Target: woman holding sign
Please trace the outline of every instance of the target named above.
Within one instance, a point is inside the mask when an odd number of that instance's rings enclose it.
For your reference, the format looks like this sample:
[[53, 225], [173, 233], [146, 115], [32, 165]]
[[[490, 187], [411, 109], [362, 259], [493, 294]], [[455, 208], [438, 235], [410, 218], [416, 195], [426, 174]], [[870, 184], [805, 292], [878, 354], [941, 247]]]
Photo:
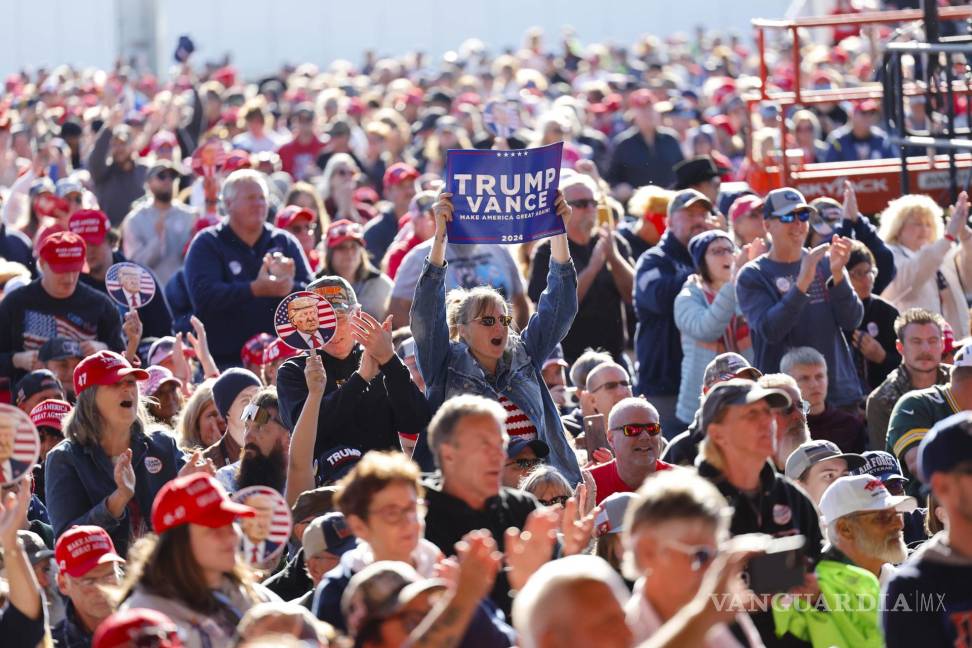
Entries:
[[[467, 290], [457, 289], [445, 295], [445, 272], [446, 222], [452, 218], [453, 206], [450, 193], [441, 193], [434, 210], [436, 229], [429, 257], [417, 284], [411, 311], [411, 326], [417, 349], [418, 363], [427, 385], [426, 392], [433, 412], [451, 396], [468, 393], [494, 398], [502, 403], [508, 412], [507, 429], [509, 434], [542, 439], [550, 447], [549, 462], [574, 484], [580, 482], [581, 477], [575, 455], [565, 436], [556, 405], [542, 379], [541, 366], [569, 330], [577, 311], [577, 275], [570, 255], [566, 233], [557, 235], [551, 239], [551, 259], [546, 288], [539, 300], [537, 310], [522, 333], [511, 332], [510, 308], [498, 291], [486, 285]], [[566, 222], [570, 219], [571, 210], [559, 192], [556, 201], [557, 214]]]

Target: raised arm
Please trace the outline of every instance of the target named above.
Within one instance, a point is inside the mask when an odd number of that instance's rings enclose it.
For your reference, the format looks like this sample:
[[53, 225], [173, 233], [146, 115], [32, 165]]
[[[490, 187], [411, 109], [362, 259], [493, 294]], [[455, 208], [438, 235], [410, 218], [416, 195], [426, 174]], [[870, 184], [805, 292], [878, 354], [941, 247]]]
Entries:
[[433, 381], [437, 373], [447, 360], [450, 338], [446, 312], [445, 295], [445, 268], [446, 223], [451, 220], [453, 209], [450, 193], [441, 193], [434, 209], [436, 228], [432, 249], [417, 283], [410, 311], [410, 326], [416, 343], [417, 359], [420, 370], [427, 383]]
[[292, 506], [300, 493], [315, 488], [315, 478], [313, 466], [314, 451], [317, 435], [321, 401], [326, 385], [327, 378], [320, 355], [315, 352], [309, 352], [306, 360], [304, 372], [308, 393], [294, 427], [289, 450], [289, 460], [285, 496], [288, 506]]

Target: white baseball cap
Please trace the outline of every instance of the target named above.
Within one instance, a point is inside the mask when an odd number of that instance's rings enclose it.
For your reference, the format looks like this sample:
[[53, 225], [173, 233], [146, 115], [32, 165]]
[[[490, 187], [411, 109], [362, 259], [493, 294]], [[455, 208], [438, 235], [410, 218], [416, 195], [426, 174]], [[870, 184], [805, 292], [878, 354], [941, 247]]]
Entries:
[[829, 526], [840, 518], [854, 513], [894, 509], [900, 512], [914, 511], [917, 507], [917, 500], [912, 496], [892, 496], [881, 480], [870, 475], [855, 475], [842, 477], [833, 482], [822, 495], [819, 506], [823, 523]]

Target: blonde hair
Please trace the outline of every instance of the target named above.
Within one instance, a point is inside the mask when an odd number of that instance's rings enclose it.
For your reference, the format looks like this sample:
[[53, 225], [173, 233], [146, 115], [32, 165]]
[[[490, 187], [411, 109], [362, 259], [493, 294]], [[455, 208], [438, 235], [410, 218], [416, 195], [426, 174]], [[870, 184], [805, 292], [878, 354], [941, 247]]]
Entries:
[[478, 286], [471, 289], [457, 288], [449, 291], [446, 297], [447, 320], [451, 340], [460, 340], [459, 326], [469, 323], [482, 315], [490, 305], [501, 305], [505, 314], [509, 314], [511, 309], [501, 294], [493, 288], [488, 286]]
[[676, 192], [654, 185], [647, 185], [637, 189], [628, 201], [628, 212], [633, 215], [640, 218], [649, 213], [654, 213], [667, 214], [668, 206]]
[[908, 219], [915, 215], [931, 219], [934, 230], [934, 239], [938, 240], [942, 238], [944, 232], [943, 217], [944, 213], [941, 207], [929, 196], [917, 194], [908, 194], [892, 200], [881, 215], [879, 237], [887, 243], [897, 243], [901, 231]]
[[185, 404], [178, 417], [176, 428], [179, 444], [183, 449], [192, 450], [198, 448], [205, 448], [199, 433], [199, 422], [207, 405], [214, 402], [212, 393], [212, 389], [215, 379], [208, 379], [197, 386]]

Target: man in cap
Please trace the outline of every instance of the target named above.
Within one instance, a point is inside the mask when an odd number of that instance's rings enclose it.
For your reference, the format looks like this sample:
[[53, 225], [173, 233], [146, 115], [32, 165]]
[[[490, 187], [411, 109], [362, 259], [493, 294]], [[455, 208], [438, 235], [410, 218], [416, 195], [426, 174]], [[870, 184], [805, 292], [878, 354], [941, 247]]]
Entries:
[[280, 366], [287, 360], [301, 353], [278, 338], [274, 338], [263, 350], [263, 359], [262, 364], [258, 367], [264, 384], [271, 386], [276, 386], [277, 372]]
[[209, 342], [215, 362], [222, 369], [236, 364], [244, 342], [258, 332], [272, 332], [274, 312], [281, 299], [294, 291], [302, 290], [309, 279], [309, 266], [298, 241], [290, 234], [267, 223], [268, 188], [262, 175], [249, 169], [233, 171], [223, 184], [222, 193], [227, 213], [225, 222], [202, 231], [193, 239], [186, 257], [184, 273], [194, 311], [210, 334]]
[[125, 562], [117, 553], [110, 537], [103, 528], [95, 526], [74, 526], [60, 536], [56, 544], [54, 554], [58, 566], [57, 587], [67, 601], [65, 618], [52, 628], [51, 635], [57, 647], [90, 646], [93, 635], [98, 627], [111, 613], [114, 607], [108, 589], [120, 585], [122, 574], [119, 566]]
[[288, 302], [287, 307], [287, 319], [294, 326], [294, 331], [282, 340], [292, 347], [300, 349], [319, 349], [324, 347], [324, 341], [319, 331], [320, 321], [318, 310], [318, 300], [312, 297], [298, 297]]
[[[398, 161], [385, 170], [382, 179], [383, 198], [389, 203], [378, 216], [370, 220], [364, 228], [365, 247], [373, 264], [377, 267], [382, 265], [382, 259], [396, 248], [392, 245], [398, 237], [400, 220], [407, 214], [411, 215], [412, 225], [424, 215], [418, 208], [415, 181], [419, 176], [419, 172], [411, 165]], [[394, 278], [394, 271], [389, 268], [389, 276]], [[414, 245], [403, 251], [403, 255]], [[394, 267], [397, 269], [400, 258]], [[424, 238], [415, 243], [421, 242]]]
[[[321, 402], [314, 456], [319, 456], [325, 448], [343, 444], [364, 451], [375, 449], [400, 449], [398, 432], [420, 435], [430, 415], [426, 399], [412, 381], [407, 368], [394, 352], [391, 340], [391, 317], [383, 323], [361, 311], [353, 288], [341, 277], [328, 275], [315, 280], [307, 288], [328, 300], [336, 313], [335, 331], [330, 340], [316, 351], [322, 359], [328, 381]], [[304, 370], [307, 356], [299, 355], [283, 363], [276, 375], [282, 422], [290, 429], [295, 425], [308, 394]], [[431, 459], [420, 436], [415, 460], [431, 470]]]
[[[410, 228], [408, 235], [399, 238], [391, 243], [380, 264], [385, 270], [387, 275], [393, 280], [396, 276], [400, 265], [406, 254], [422, 242], [428, 240], [434, 235], [435, 225], [433, 210], [436, 200], [436, 193], [432, 191], [422, 191], [413, 198], [406, 213], [409, 218], [405, 226]], [[365, 240], [367, 245], [368, 226], [364, 231]]]
[[717, 205], [722, 174], [711, 157], [707, 156], [699, 156], [681, 161], [673, 167], [676, 178], [674, 190], [694, 189], [707, 197], [713, 205]]
[[645, 395], [659, 411], [663, 427], [669, 435], [673, 436], [687, 427], [688, 422], [678, 420], [675, 414], [681, 372], [682, 354], [679, 331], [674, 320], [674, 301], [686, 280], [694, 271], [694, 263], [687, 246], [692, 237], [710, 228], [713, 205], [704, 195], [692, 189], [686, 189], [675, 194], [668, 208], [668, 228], [658, 244], [639, 258], [635, 270], [634, 305], [638, 323], [636, 332], [635, 349], [638, 365], [637, 393]]
[[300, 493], [290, 509], [293, 522], [292, 536], [289, 542], [289, 558], [285, 566], [270, 577], [263, 581], [263, 585], [285, 600], [299, 599], [309, 591], [313, 591], [313, 584], [308, 573], [302, 541], [305, 532], [312, 522], [334, 511], [333, 500], [335, 488], [331, 486], [317, 488]]
[[825, 440], [814, 440], [803, 444], [794, 450], [787, 459], [785, 469], [785, 476], [801, 485], [815, 505], [819, 505], [824, 492], [836, 480], [854, 473], [864, 465], [865, 461], [862, 455], [842, 452], [836, 444]]
[[826, 360], [831, 397], [830, 404], [836, 407], [856, 408], [863, 396], [852, 354], [841, 331], [856, 329], [863, 315], [863, 305], [850, 285], [845, 268], [851, 249], [851, 240], [835, 235], [832, 244], [819, 246], [809, 251], [804, 249], [812, 209], [798, 190], [787, 187], [771, 191], [764, 206], [764, 219], [772, 241], [771, 251], [749, 263], [739, 272], [737, 280], [737, 301], [750, 327], [755, 357], [754, 364], [766, 372], [777, 372], [784, 353], [793, 346], [814, 347]]
[[72, 232], [59, 232], [48, 237], [40, 244], [39, 253], [40, 278], [4, 297], [0, 304], [0, 374], [12, 378], [18, 378], [39, 367], [39, 348], [51, 337], [70, 337], [79, 341], [81, 350], [86, 355], [105, 348], [121, 352], [125, 347], [121, 334], [121, 318], [115, 305], [108, 296], [78, 282], [85, 263], [85, 244], [82, 238]]
[[870, 447], [877, 449], [885, 449], [891, 414], [896, 403], [908, 392], [930, 388], [934, 385], [945, 385], [949, 383], [951, 367], [943, 362], [945, 320], [937, 313], [923, 309], [911, 308], [902, 313], [893, 323], [897, 338], [896, 347], [901, 356], [901, 363], [867, 398], [866, 412], [869, 431]]
[[[762, 375], [759, 370], [751, 366], [745, 358], [737, 353], [727, 352], [718, 355], [707, 365], [703, 375], [702, 388], [702, 399], [716, 383], [735, 378], [745, 378], [757, 381]], [[674, 437], [665, 447], [661, 459], [666, 462], [677, 465], [692, 466], [698, 453], [698, 446], [704, 436], [700, 423], [701, 408], [695, 414], [687, 429]]]
[[[895, 457], [890, 453], [880, 450], [873, 450], [862, 453], [865, 463], [857, 470], [856, 474], [873, 476], [880, 479], [889, 492], [893, 495], [904, 495], [909, 480], [903, 476], [900, 465]], [[911, 512], [903, 514], [904, 528], [904, 537], [906, 544], [910, 546], [923, 542], [928, 539], [929, 534], [925, 527], [927, 509], [920, 507]]]
[[[903, 539], [901, 513], [913, 511], [917, 505], [913, 497], [891, 495], [879, 480], [869, 475], [843, 476], [833, 482], [823, 494], [820, 503], [821, 519], [826, 528], [829, 542], [814, 569], [821, 596], [827, 601], [828, 609], [819, 610], [813, 605], [799, 599], [790, 603], [773, 602], [777, 636], [783, 636], [788, 633], [813, 645], [842, 646], [883, 645], [878, 616], [880, 588], [894, 573], [893, 566], [902, 562], [907, 556], [907, 549]], [[839, 601], [853, 601], [854, 605], [841, 605]]]
[[66, 391], [62, 384], [50, 370], [44, 369], [38, 369], [27, 374], [17, 383], [13, 393], [14, 404], [20, 409], [28, 414], [39, 403], [47, 399], [66, 399]]
[[135, 206], [120, 225], [124, 255], [133, 262], [150, 269], [158, 278], [164, 285], [183, 266], [184, 252], [194, 232], [193, 227], [196, 217], [192, 208], [174, 199], [178, 189], [178, 172], [168, 160], [158, 160], [149, 169], [146, 182], [149, 197]]
[[[624, 309], [631, 301], [634, 273], [634, 262], [628, 242], [616, 232], [613, 223], [598, 225], [598, 209], [604, 199], [601, 190], [591, 177], [583, 173], [561, 175], [559, 188], [572, 211], [571, 218], [565, 222], [569, 251], [577, 272], [578, 311], [562, 344], [566, 360], [571, 363], [589, 346], [604, 348], [618, 361], [623, 360], [626, 332], [624, 324]], [[545, 239], [536, 246], [530, 268], [528, 294], [536, 305], [546, 287], [551, 255], [551, 242]]]
[[886, 643], [889, 648], [919, 645], [960, 646], [969, 644], [969, 625], [972, 621], [972, 600], [969, 596], [969, 584], [972, 577], [972, 413], [965, 411], [937, 422], [922, 440], [918, 450], [917, 468], [920, 479], [927, 485], [947, 515], [946, 528], [926, 543], [901, 566], [885, 588], [882, 624]]
[[[711, 481], [727, 499], [733, 510], [729, 531], [733, 536], [748, 533], [764, 533], [777, 537], [799, 534], [807, 538], [803, 550], [812, 562], [820, 555], [822, 537], [816, 509], [803, 490], [776, 472], [770, 460], [773, 456], [776, 430], [773, 410], [791, 405], [789, 394], [781, 389], [766, 389], [749, 380], [735, 378], [715, 385], [708, 393], [702, 407], [702, 424], [705, 436], [700, 446], [699, 475]], [[757, 613], [751, 615], [764, 642], [769, 646], [776, 641], [771, 614]]]
[[880, 106], [875, 99], [865, 99], [856, 103], [849, 123], [832, 131], [827, 139], [828, 149], [824, 162], [835, 162], [882, 159], [895, 157], [896, 153], [884, 131], [877, 126], [880, 115]]
[[966, 345], [956, 354], [948, 383], [908, 392], [898, 400], [891, 412], [885, 449], [897, 458], [902, 468], [903, 475], [910, 480], [906, 490], [910, 495], [919, 495], [920, 487], [918, 465], [919, 445], [927, 433], [936, 423], [960, 411], [972, 409], [972, 345]]
[[502, 476], [502, 486], [510, 488], [518, 488], [521, 481], [535, 469], [544, 463], [544, 459], [549, 455], [549, 448], [546, 443], [539, 439], [520, 438], [510, 439], [506, 449], [507, 460], [504, 466]]
[[290, 174], [296, 181], [305, 180], [317, 172], [315, 162], [317, 157], [325, 146], [325, 142], [316, 134], [316, 115], [313, 103], [303, 102], [294, 107], [291, 120], [292, 139], [279, 147], [276, 151], [280, 158], [283, 171]]
[[[108, 294], [106, 278], [108, 270], [112, 265], [129, 261], [118, 249], [118, 236], [110, 227], [110, 223], [105, 213], [98, 210], [78, 210], [69, 221], [69, 229], [84, 239], [86, 246], [87, 271], [82, 273], [79, 281], [106, 295]], [[158, 280], [149, 272], [155, 286], [155, 296], [148, 304], [144, 304], [145, 294], [140, 297], [142, 305], [136, 308], [142, 327], [142, 337], [160, 337], [172, 335], [172, 315]], [[121, 307], [123, 313], [131, 310]]]
[[98, 203], [108, 216], [113, 226], [118, 226], [131, 208], [132, 204], [144, 195], [144, 187], [148, 171], [147, 165], [136, 157], [133, 140], [135, 135], [129, 125], [122, 123], [125, 107], [120, 104], [112, 110], [108, 119], [98, 134], [93, 148], [88, 157], [86, 168], [90, 171]]
[[591, 469], [590, 473], [596, 486], [596, 499], [599, 504], [614, 493], [636, 491], [646, 479], [658, 471], [671, 469], [672, 465], [660, 460], [661, 451], [662, 429], [657, 411], [650, 403], [642, 398], [630, 397], [621, 400], [613, 406], [607, 419], [607, 437], [615, 458], [607, 463], [598, 465]]
[[134, 645], [146, 644], [168, 648], [184, 648], [181, 629], [168, 616], [154, 609], [129, 607], [113, 613], [101, 623], [92, 639], [91, 648], [130, 648]]
[[665, 187], [670, 186], [676, 178], [672, 168], [684, 158], [676, 133], [661, 126], [650, 89], [640, 88], [629, 95], [628, 102], [632, 126], [615, 137], [608, 169], [605, 178], [609, 183], [616, 198], [625, 202], [636, 187], [653, 184]]
[[38, 358], [43, 368], [52, 372], [65, 388], [68, 399], [73, 401], [75, 396], [73, 392], [73, 370], [83, 357], [78, 341], [69, 338], [55, 337], [46, 341], [39, 350]]
[[[17, 533], [45, 599], [46, 610], [48, 623], [53, 625], [61, 622], [65, 615], [65, 605], [58, 591], [52, 564], [54, 551], [50, 550], [40, 535], [30, 530], [20, 529]], [[0, 554], [0, 572], [3, 572], [3, 558]], [[28, 520], [31, 516], [31, 511], [28, 509]]]
[[313, 602], [314, 592], [326, 573], [337, 566], [342, 556], [357, 546], [355, 537], [348, 526], [343, 515], [338, 512], [331, 512], [316, 518], [307, 526], [302, 535], [303, 560], [312, 586], [304, 595], [299, 597], [296, 602], [310, 610]]

